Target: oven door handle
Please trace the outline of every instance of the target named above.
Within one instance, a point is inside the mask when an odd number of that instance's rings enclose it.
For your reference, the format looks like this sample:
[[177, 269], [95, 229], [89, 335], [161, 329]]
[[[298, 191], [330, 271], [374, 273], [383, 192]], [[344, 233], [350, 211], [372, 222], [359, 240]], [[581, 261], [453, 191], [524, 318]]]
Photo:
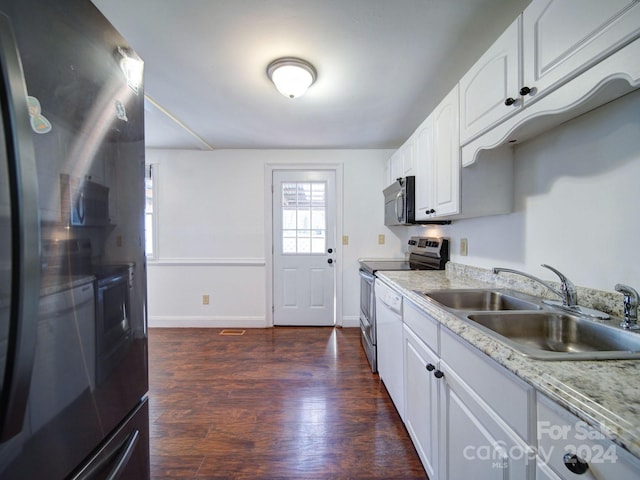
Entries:
[[372, 285], [375, 280], [375, 276], [369, 273], [364, 270], [360, 269], [359, 271], [360, 277]]

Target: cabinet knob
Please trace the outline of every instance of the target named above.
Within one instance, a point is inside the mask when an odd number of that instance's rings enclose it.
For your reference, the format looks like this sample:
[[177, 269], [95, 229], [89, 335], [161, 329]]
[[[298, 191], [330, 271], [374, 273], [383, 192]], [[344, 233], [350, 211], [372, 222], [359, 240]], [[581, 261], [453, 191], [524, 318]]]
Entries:
[[435, 213], [435, 210], [433, 209], [428, 209], [424, 212], [427, 214], [431, 214]]
[[439, 379], [443, 377], [444, 375], [443, 371], [437, 370], [434, 372], [434, 376]]
[[327, 262], [328, 264], [332, 264], [333, 263], [333, 259], [328, 259]]
[[570, 470], [572, 473], [580, 475], [585, 473], [589, 468], [588, 463], [581, 460], [579, 458], [576, 454], [566, 453], [563, 457], [563, 461], [568, 470]]
[[333, 253], [333, 249], [331, 248], [330, 247], [327, 251], [329, 254]]
[[429, 364], [426, 365], [426, 368], [428, 371], [432, 371], [436, 368], [435, 367], [434, 365], [429, 363]]
[[510, 106], [516, 103], [516, 100], [514, 98], [510, 97], [506, 99], [504, 103], [505, 103], [506, 106]]
[[523, 96], [529, 95], [532, 91], [532, 89], [526, 86], [525, 86], [521, 88], [519, 93]]

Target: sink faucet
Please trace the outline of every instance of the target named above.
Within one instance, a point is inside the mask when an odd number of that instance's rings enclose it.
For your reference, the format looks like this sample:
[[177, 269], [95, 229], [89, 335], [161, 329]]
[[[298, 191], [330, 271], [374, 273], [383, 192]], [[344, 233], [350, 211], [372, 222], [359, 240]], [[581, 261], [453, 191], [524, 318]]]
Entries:
[[560, 291], [551, 285], [549, 283], [534, 276], [521, 271], [505, 268], [501, 268], [497, 267], [493, 268], [493, 273], [496, 274], [503, 272], [517, 274], [526, 277], [539, 283], [557, 295], [562, 299], [563, 306], [572, 307], [577, 307], [577, 293], [575, 285], [563, 274], [554, 268], [545, 264], [540, 265], [552, 271], [559, 276], [561, 284]]
[[637, 322], [638, 306], [640, 297], [637, 291], [631, 287], [623, 284], [616, 284], [614, 288], [618, 292], [622, 293], [624, 296], [624, 321], [619, 325], [626, 329], [631, 329], [635, 330], [640, 329], [640, 325]]

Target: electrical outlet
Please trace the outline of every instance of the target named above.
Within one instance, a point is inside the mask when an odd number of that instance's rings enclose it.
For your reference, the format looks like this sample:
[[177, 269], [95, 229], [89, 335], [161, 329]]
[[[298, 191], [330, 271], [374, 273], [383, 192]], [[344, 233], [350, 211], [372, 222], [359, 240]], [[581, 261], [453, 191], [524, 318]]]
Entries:
[[348, 245], [349, 243], [349, 236], [347, 235], [343, 235], [342, 240], [342, 244], [344, 245]]
[[205, 305], [209, 305], [210, 301], [210, 296], [207, 294], [206, 294], [202, 296], [202, 304]]
[[461, 238], [460, 241], [460, 255], [463, 256], [467, 256], [468, 254], [468, 239], [466, 238]]
[[378, 237], [378, 244], [380, 245], [384, 245], [385, 243], [385, 235], [383, 234], [379, 234]]

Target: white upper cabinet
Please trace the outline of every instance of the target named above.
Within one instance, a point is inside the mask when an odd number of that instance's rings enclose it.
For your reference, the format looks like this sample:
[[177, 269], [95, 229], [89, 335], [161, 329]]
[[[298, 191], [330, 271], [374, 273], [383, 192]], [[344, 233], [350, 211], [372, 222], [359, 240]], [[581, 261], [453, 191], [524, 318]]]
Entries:
[[529, 90], [530, 101], [543, 95], [552, 88], [566, 82], [625, 45], [640, 35], [640, 2], [635, 0], [534, 0], [523, 13], [523, 34], [524, 80], [522, 87]]
[[401, 177], [411, 176], [416, 175], [415, 166], [415, 157], [413, 149], [413, 146], [410, 141], [406, 141], [396, 152], [394, 152], [389, 161], [389, 181], [385, 187]]
[[390, 175], [387, 184], [385, 187], [389, 185], [398, 178], [401, 177], [404, 169], [403, 147], [401, 147], [393, 153], [389, 161], [389, 171]]
[[433, 118], [431, 114], [418, 128], [411, 138], [414, 146], [416, 170], [415, 199], [415, 220], [428, 220], [431, 216], [431, 210], [433, 206]]
[[439, 217], [455, 215], [459, 212], [460, 189], [459, 118], [458, 86], [456, 86], [435, 109], [432, 113], [418, 128], [407, 143], [412, 145], [415, 153], [416, 188], [416, 208], [415, 219], [420, 221], [434, 220]]
[[457, 214], [459, 210], [460, 196], [460, 157], [459, 116], [459, 100], [458, 87], [457, 84], [433, 112], [433, 189], [434, 210], [433, 215], [437, 217]]
[[[465, 167], [474, 163], [481, 150], [492, 149], [507, 143], [521, 142], [621, 96], [640, 86], [640, 64], [637, 60], [640, 50], [640, 0], [533, 0], [521, 15], [460, 81], [461, 95], [461, 165]], [[508, 99], [514, 99], [510, 108], [503, 103]], [[512, 77], [518, 79], [514, 89]]]
[[512, 24], [462, 78], [459, 83], [460, 95], [460, 140], [462, 145], [467, 140], [489, 127], [515, 113], [522, 105], [519, 93], [521, 82], [520, 44], [521, 40], [521, 16]]

